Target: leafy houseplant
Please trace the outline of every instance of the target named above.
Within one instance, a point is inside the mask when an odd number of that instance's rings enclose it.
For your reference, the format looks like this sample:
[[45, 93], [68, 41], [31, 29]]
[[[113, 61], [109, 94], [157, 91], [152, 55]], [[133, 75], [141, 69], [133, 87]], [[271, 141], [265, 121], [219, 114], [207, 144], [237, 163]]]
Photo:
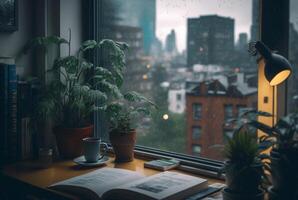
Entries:
[[[93, 40], [89, 40], [82, 43], [81, 47], [75, 55], [71, 55], [70, 50], [71, 42], [59, 37], [53, 36], [48, 37], [38, 37], [29, 42], [26, 49], [38, 46], [43, 46], [46, 50], [49, 45], [56, 45], [59, 47], [63, 44], [68, 46], [69, 51], [69, 55], [65, 57], [57, 56], [51, 69], [47, 71], [47, 74], [53, 74], [50, 84], [45, 85], [43, 96], [36, 110], [36, 116], [43, 119], [52, 118], [55, 122], [54, 133], [56, 136], [57, 143], [60, 154], [64, 157], [74, 157], [80, 155], [82, 151], [81, 142], [82, 138], [91, 136], [93, 132], [93, 126], [91, 122], [91, 114], [96, 111], [105, 109], [109, 98], [113, 97], [118, 98], [122, 95], [119, 88], [123, 80], [123, 69], [125, 64], [124, 59], [124, 50], [127, 45], [108, 40], [104, 40], [99, 43]], [[110, 68], [108, 69], [94, 65], [84, 58], [84, 53], [95, 49], [103, 49], [109, 53]]]
[[136, 127], [139, 125], [142, 118], [150, 115], [150, 111], [152, 107], [156, 107], [154, 103], [149, 100], [136, 92], [129, 92], [124, 94], [122, 99], [115, 100], [107, 106], [106, 112], [109, 119], [110, 125], [111, 130], [109, 135], [112, 146], [116, 157], [115, 162], [128, 162], [133, 160], [134, 156], [133, 150], [136, 142]]
[[[255, 119], [251, 120], [247, 120], [237, 129], [241, 129], [245, 126], [253, 127], [260, 130], [266, 134], [260, 137], [260, 145], [261, 149], [265, 151], [271, 150], [270, 157], [264, 154], [262, 155], [264, 166], [266, 171], [270, 172], [270, 177], [273, 186], [269, 188], [269, 193], [270, 199], [298, 199], [298, 190], [297, 192], [298, 184], [298, 171], [297, 173], [298, 165], [298, 147], [297, 132], [298, 114], [294, 113], [279, 119], [277, 123], [272, 127], [269, 126]], [[256, 116], [271, 117], [273, 116], [268, 113], [253, 110], [246, 112]]]
[[255, 123], [254, 126], [267, 134], [261, 137], [260, 140], [264, 150], [272, 149], [270, 155], [270, 162], [266, 162], [267, 169], [271, 174], [271, 178], [273, 186], [269, 188], [270, 199], [298, 199], [298, 171], [297, 173], [298, 165], [298, 150], [297, 131], [298, 115], [295, 113], [282, 118], [277, 122], [275, 126], [270, 127], [260, 122]]

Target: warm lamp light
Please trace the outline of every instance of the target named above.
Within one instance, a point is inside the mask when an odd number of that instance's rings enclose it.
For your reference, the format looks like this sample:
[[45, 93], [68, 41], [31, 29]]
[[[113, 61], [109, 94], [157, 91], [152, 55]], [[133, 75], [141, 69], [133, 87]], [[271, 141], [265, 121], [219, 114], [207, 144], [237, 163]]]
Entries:
[[285, 81], [290, 75], [292, 71], [292, 69], [291, 65], [288, 60], [284, 57], [275, 53], [272, 53], [268, 47], [266, 45], [259, 41], [257, 41], [254, 46], [257, 51], [261, 54], [265, 61], [265, 76], [271, 86], [275, 86]]

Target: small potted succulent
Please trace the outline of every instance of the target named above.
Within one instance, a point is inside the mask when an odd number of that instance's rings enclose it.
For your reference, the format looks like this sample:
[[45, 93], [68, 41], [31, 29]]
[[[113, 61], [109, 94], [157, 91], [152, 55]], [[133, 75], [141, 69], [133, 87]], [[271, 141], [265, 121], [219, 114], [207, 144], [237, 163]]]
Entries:
[[124, 162], [131, 162], [134, 158], [134, 148], [136, 141], [136, 129], [143, 117], [147, 117], [150, 116], [150, 110], [154, 107], [156, 107], [154, 103], [138, 93], [133, 91], [128, 93], [124, 94], [122, 99], [119, 99], [109, 104], [106, 109], [106, 113], [109, 119], [110, 127], [109, 138], [115, 154], [115, 162], [119, 163]]
[[264, 198], [264, 190], [265, 186], [268, 182], [265, 170], [266, 164], [262, 161], [268, 157], [261, 153], [261, 149], [258, 144], [258, 139], [256, 135], [256, 129], [253, 125], [257, 116], [271, 116], [268, 113], [256, 111], [252, 109], [247, 109], [236, 119], [230, 120], [224, 125], [234, 129], [232, 138], [230, 138], [225, 146], [224, 155], [227, 160], [224, 165], [219, 174], [225, 172], [226, 181], [227, 187], [223, 191], [223, 199], [226, 200], [256, 200]]
[[[96, 111], [105, 109], [109, 98], [113, 96], [117, 98], [122, 95], [118, 87], [122, 80], [122, 76], [124, 64], [124, 54], [125, 44], [115, 42], [111, 40], [105, 40], [98, 42], [91, 40], [83, 42], [79, 50], [75, 55], [71, 55], [70, 48], [71, 42], [59, 37], [53, 36], [48, 37], [38, 37], [29, 42], [26, 49], [38, 46], [43, 46], [46, 50], [49, 45], [67, 45], [69, 50], [68, 56], [64, 57], [57, 56], [51, 69], [47, 71], [47, 75], [52, 74], [50, 83], [45, 85], [41, 100], [36, 110], [36, 116], [45, 120], [50, 119], [54, 120], [55, 126], [53, 130], [55, 135], [59, 152], [62, 157], [71, 158], [78, 156], [82, 153], [82, 138], [88, 137], [92, 136], [93, 132], [92, 113]], [[112, 67], [108, 69], [101, 67], [95, 66], [83, 57], [85, 53], [95, 49], [103, 49], [111, 54], [110, 61]]]
[[235, 133], [231, 139], [228, 139], [228, 142], [225, 146], [224, 154], [227, 159], [224, 165], [223, 170], [225, 173], [227, 187], [223, 191], [223, 199], [226, 200], [252, 200], [256, 200], [258, 199], [263, 200], [264, 196], [263, 190], [261, 189], [262, 181], [264, 174], [263, 168], [263, 164], [259, 156], [258, 144], [252, 134], [245, 131]]

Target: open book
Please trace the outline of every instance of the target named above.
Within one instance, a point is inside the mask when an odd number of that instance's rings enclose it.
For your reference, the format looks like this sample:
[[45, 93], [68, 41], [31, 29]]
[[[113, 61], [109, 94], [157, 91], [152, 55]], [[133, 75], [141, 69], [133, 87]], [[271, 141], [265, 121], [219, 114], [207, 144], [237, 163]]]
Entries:
[[152, 176], [146, 177], [138, 173], [129, 170], [110, 168], [104, 168], [79, 176], [51, 185], [49, 188], [81, 197], [82, 199], [101, 200], [176, 200], [183, 199], [196, 193], [197, 191], [207, 187], [207, 180], [178, 173], [172, 172], [163, 172]]

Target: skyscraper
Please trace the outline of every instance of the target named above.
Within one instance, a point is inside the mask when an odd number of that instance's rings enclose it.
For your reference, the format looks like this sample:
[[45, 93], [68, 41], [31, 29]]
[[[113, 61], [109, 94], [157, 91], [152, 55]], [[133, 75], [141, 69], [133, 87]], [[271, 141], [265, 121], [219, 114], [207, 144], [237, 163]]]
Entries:
[[260, 0], [252, 0], [252, 20], [251, 31], [250, 29], [251, 33], [251, 37], [250, 41], [255, 41], [259, 39], [259, 32], [260, 18], [260, 14], [259, 10], [260, 8], [259, 3], [260, 5]]
[[240, 51], [246, 50], [246, 47], [248, 43], [248, 37], [247, 33], [241, 33], [239, 34], [238, 45], [237, 43], [238, 50], [242, 50]]
[[176, 39], [176, 35], [175, 30], [171, 30], [171, 32], [167, 35], [166, 39], [165, 48], [166, 52], [173, 54], [177, 53]]
[[228, 64], [230, 60], [232, 54], [234, 50], [234, 19], [215, 15], [207, 15], [196, 18], [189, 18], [187, 28], [187, 63], [188, 67], [192, 67], [195, 64]]
[[121, 25], [139, 27], [142, 29], [143, 33], [143, 42], [144, 52], [149, 55], [152, 45], [156, 38], [155, 34], [156, 28], [156, 0], [124, 0], [126, 1], [120, 0], [110, 0], [114, 2], [118, 12], [117, 14], [119, 19], [119, 24]]

